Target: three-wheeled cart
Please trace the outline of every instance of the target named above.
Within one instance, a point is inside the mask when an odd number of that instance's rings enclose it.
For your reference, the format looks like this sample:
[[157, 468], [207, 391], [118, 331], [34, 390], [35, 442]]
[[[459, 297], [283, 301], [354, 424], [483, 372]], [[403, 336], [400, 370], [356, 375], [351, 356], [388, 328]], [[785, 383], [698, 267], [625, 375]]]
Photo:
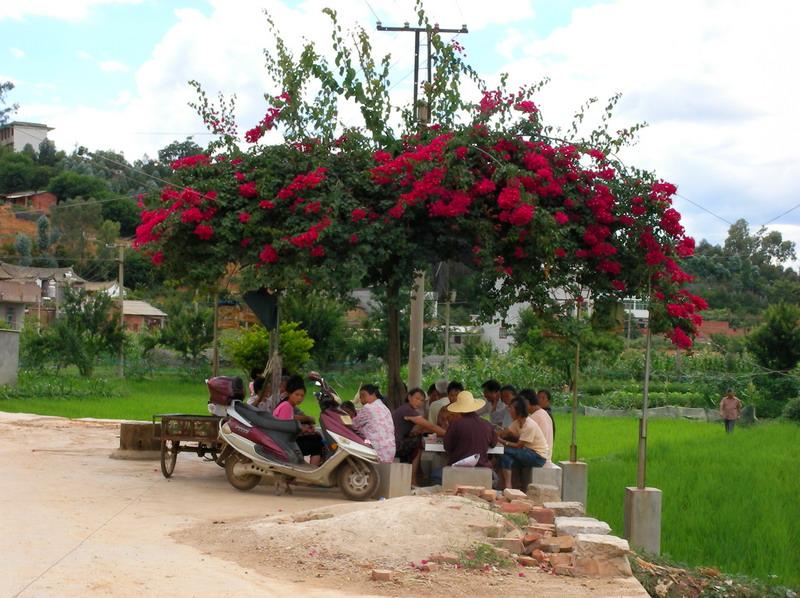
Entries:
[[219, 439], [219, 427], [220, 417], [213, 415], [168, 414], [158, 414], [153, 416], [153, 423], [161, 422], [161, 440], [160, 453], [161, 469], [163, 477], [170, 478], [175, 468], [178, 452], [194, 452], [200, 457], [224, 467], [224, 449], [226, 444]]

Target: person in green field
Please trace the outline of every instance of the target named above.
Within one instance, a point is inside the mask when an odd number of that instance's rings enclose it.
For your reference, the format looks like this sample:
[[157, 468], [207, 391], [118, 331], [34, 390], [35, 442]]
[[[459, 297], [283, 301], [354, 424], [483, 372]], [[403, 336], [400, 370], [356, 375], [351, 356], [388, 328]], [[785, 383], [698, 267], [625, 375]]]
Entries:
[[729, 388], [720, 402], [719, 410], [720, 414], [724, 421], [726, 433], [732, 433], [736, 422], [741, 416], [742, 403], [740, 399], [734, 395], [733, 389]]

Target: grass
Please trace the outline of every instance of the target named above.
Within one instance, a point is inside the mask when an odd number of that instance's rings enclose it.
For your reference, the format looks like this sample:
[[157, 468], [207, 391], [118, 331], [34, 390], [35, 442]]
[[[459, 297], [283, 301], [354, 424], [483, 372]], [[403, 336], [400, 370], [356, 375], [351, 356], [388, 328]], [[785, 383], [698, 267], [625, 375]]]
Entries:
[[[650, 420], [648, 434], [647, 485], [662, 490], [662, 554], [693, 566], [716, 566], [727, 573], [749, 575], [774, 584], [800, 587], [800, 499], [800, 427], [792, 423], [768, 422], [748, 428], [740, 427], [731, 435], [725, 435], [722, 425], [680, 420]], [[608, 522], [616, 534], [622, 535], [624, 487], [636, 485], [638, 420], [624, 418], [580, 418], [578, 422], [578, 456], [589, 464], [588, 512], [592, 515]], [[556, 457], [567, 456], [571, 429], [568, 415], [557, 415]]]
[[[662, 552], [670, 558], [694, 566], [714, 566], [728, 573], [750, 575], [772, 584], [800, 587], [800, 499], [800, 425], [771, 421], [750, 428], [738, 427], [733, 435], [725, 435], [721, 425], [679, 420], [650, 420], [648, 444], [648, 485], [663, 490]], [[27, 382], [8, 399], [0, 399], [0, 410], [64, 416], [148, 420], [155, 413], [206, 413], [207, 393], [202, 376], [197, 380], [179, 380], [175, 374], [157, 374], [154, 380], [117, 380], [111, 371], [98, 371], [99, 379], [71, 382], [63, 387]], [[636, 477], [638, 421], [630, 418], [578, 418], [578, 456], [589, 463], [588, 513], [609, 523], [617, 535], [622, 535], [624, 487], [635, 485]], [[356, 371], [331, 376], [331, 382], [345, 400], [353, 397], [363, 374]], [[570, 435], [570, 417], [566, 414], [557, 414], [556, 459], [567, 458]], [[319, 409], [310, 388], [302, 407], [309, 415], [316, 416]]]

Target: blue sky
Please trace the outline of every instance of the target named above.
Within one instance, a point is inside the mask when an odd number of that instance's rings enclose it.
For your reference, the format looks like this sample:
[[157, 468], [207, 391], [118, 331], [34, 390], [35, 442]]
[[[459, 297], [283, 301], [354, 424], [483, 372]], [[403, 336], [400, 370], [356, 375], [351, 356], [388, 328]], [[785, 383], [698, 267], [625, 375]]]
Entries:
[[[577, 106], [588, 97], [623, 92], [615, 123], [624, 126], [647, 120], [639, 145], [624, 152], [625, 161], [653, 170], [679, 186], [678, 207], [691, 234], [717, 242], [724, 238], [729, 222], [744, 216], [754, 228], [799, 203], [800, 160], [793, 143], [800, 135], [795, 99], [800, 91], [800, 42], [796, 33], [800, 20], [798, 3], [778, 0], [723, 2], [712, 0], [494, 0], [441, 0], [427, 3], [433, 20], [444, 26], [468, 25], [471, 33], [460, 37], [470, 61], [489, 82], [506, 70], [514, 83], [529, 83], [546, 76], [552, 80], [538, 100], [547, 120], [566, 125]], [[174, 139], [193, 134], [202, 144], [208, 137], [186, 102], [193, 98], [186, 82], [195, 77], [211, 92], [237, 92], [242, 129], [263, 115], [263, 91], [273, 91], [265, 77], [261, 49], [269, 42], [261, 9], [269, 8], [287, 40], [326, 39], [328, 32], [319, 10], [328, 3], [336, 8], [344, 25], [358, 22], [373, 30], [376, 13], [386, 25], [415, 20], [412, 0], [292, 0], [203, 0], [159, 2], [152, 0], [21, 0], [0, 3], [0, 79], [17, 83], [10, 99], [21, 104], [17, 119], [44, 122], [56, 128], [50, 135], [66, 151], [78, 144], [95, 149], [121, 149], [130, 160], [156, 151]], [[402, 104], [411, 96], [412, 35], [375, 33], [376, 48], [393, 53], [394, 100]], [[788, 237], [800, 242], [800, 209], [772, 225]], [[713, 211], [719, 218], [699, 209], [691, 201]]]

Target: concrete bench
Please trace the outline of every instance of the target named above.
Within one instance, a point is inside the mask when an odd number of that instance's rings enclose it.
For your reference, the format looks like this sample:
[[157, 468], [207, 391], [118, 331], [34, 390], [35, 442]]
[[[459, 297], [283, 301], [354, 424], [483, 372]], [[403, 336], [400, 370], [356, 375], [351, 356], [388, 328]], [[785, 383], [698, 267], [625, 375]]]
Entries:
[[457, 486], [482, 486], [488, 489], [492, 489], [492, 470], [484, 467], [456, 467], [448, 466], [443, 468], [442, 472], [442, 486], [444, 491], [455, 490]]
[[375, 465], [379, 475], [379, 485], [375, 495], [376, 498], [385, 498], [387, 499], [402, 496], [406, 496], [411, 494], [412, 471], [412, 464], [394, 462], [396, 463], [380, 463]]

